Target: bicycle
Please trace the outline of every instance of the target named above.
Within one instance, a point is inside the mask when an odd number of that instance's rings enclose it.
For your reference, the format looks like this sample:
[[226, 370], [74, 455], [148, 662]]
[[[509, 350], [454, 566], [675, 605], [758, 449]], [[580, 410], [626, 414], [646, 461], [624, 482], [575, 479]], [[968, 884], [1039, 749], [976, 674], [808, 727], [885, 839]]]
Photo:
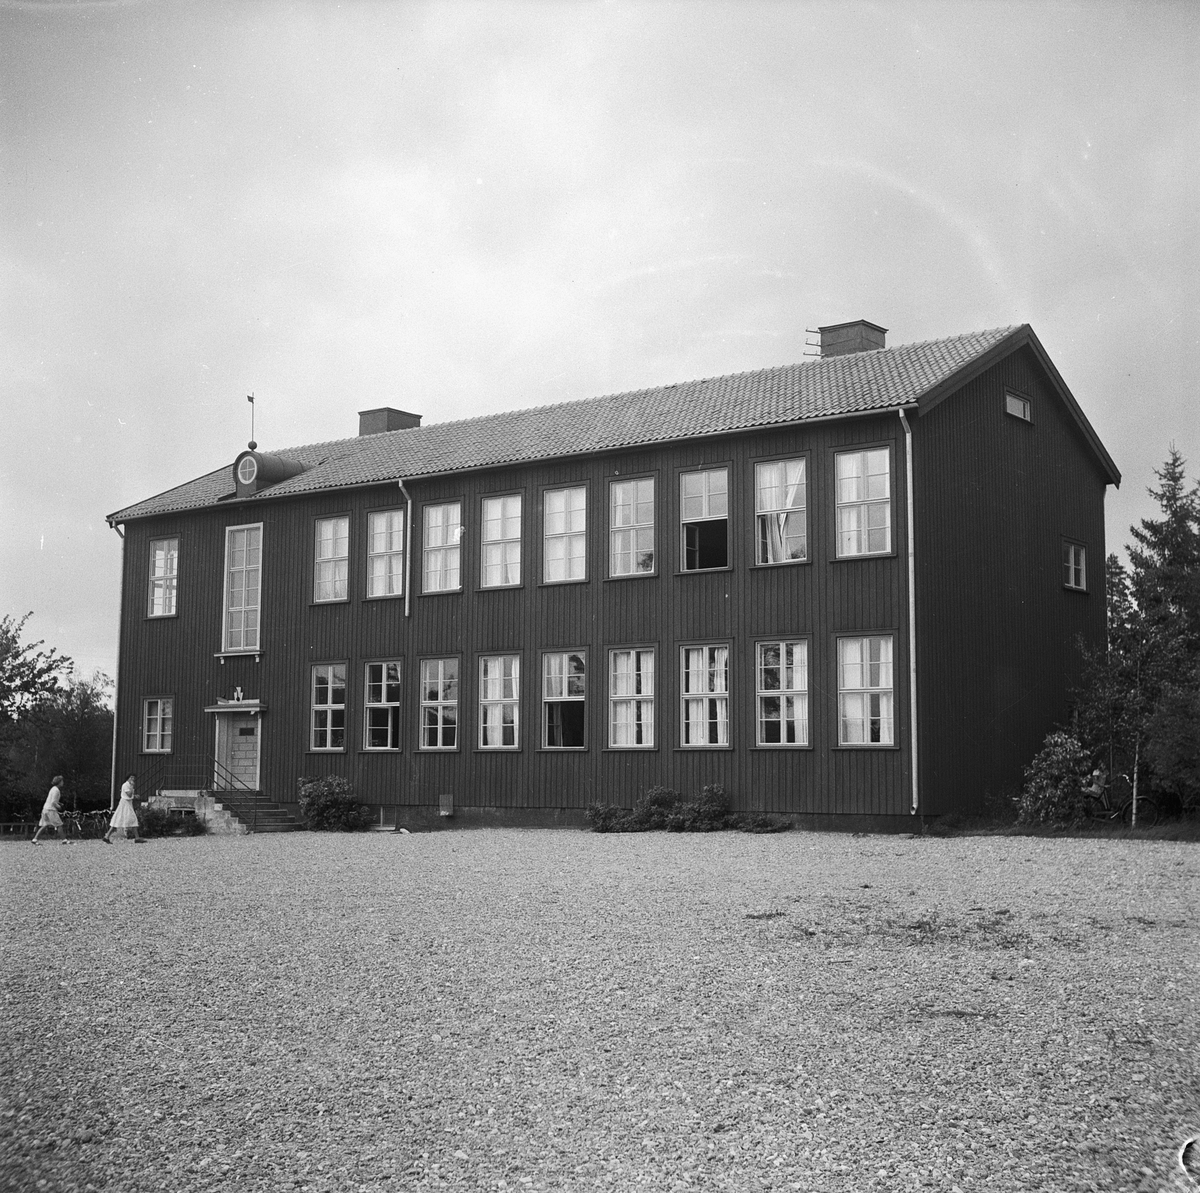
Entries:
[[[1133, 826], [1134, 801], [1131, 793], [1128, 798], [1115, 803], [1110, 793], [1111, 786], [1100, 772], [1093, 772], [1091, 786], [1082, 788], [1086, 803], [1086, 813], [1090, 819], [1100, 821], [1119, 821], [1128, 828]], [[1160, 811], [1156, 802], [1152, 799], [1139, 793], [1136, 803], [1136, 827], [1149, 828], [1157, 824], [1160, 817]], [[1131, 787], [1128, 775], [1122, 774], [1117, 777], [1123, 781], [1122, 785]]]

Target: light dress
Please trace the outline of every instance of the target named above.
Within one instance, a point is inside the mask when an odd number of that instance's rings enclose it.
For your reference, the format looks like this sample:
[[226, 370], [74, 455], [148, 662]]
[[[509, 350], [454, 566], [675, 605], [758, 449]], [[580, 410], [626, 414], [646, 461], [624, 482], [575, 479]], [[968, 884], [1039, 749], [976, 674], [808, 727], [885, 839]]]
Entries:
[[58, 810], [61, 798], [60, 789], [56, 786], [52, 786], [49, 792], [42, 811], [38, 827], [52, 826], [57, 827], [62, 827], [62, 820]]
[[110, 829], [117, 828], [139, 828], [139, 823], [133, 805], [134, 785], [127, 780], [121, 790], [119, 804], [110, 821]]

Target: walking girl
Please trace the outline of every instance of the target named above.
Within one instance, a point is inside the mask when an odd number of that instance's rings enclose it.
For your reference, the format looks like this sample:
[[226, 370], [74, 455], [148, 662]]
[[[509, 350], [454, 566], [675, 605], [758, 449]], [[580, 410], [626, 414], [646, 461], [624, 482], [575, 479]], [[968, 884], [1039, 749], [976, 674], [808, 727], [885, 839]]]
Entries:
[[109, 827], [102, 839], [106, 843], [112, 843], [112, 837], [118, 829], [125, 830], [126, 834], [131, 834], [135, 843], [143, 843], [144, 839], [139, 834], [139, 824], [133, 803], [136, 792], [135, 787], [135, 773], [130, 773], [121, 788], [119, 804], [110, 821]]
[[51, 787], [43, 807], [38, 827], [32, 839], [32, 843], [39, 843], [41, 836], [49, 829], [62, 830], [62, 820], [59, 812], [62, 794], [61, 789], [64, 779], [60, 774], [53, 777]]

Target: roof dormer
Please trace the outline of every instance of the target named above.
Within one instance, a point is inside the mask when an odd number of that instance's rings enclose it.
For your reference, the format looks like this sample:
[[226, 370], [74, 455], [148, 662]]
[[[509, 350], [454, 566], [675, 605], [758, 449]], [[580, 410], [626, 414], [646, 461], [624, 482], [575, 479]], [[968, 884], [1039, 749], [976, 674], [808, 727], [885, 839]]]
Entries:
[[238, 498], [250, 497], [280, 482], [305, 471], [305, 465], [296, 460], [248, 449], [238, 456], [233, 465], [233, 477]]

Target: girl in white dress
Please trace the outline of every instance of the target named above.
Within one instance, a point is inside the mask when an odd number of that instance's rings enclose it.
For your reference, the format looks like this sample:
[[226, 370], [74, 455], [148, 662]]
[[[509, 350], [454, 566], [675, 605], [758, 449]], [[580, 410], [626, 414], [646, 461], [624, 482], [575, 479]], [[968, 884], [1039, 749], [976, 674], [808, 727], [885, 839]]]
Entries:
[[102, 839], [106, 843], [112, 843], [112, 837], [118, 829], [126, 830], [127, 835], [131, 833], [135, 843], [142, 843], [145, 839], [139, 836], [139, 824], [133, 804], [135, 793], [135, 773], [130, 773], [122, 786], [119, 804], [110, 821], [109, 827]]

